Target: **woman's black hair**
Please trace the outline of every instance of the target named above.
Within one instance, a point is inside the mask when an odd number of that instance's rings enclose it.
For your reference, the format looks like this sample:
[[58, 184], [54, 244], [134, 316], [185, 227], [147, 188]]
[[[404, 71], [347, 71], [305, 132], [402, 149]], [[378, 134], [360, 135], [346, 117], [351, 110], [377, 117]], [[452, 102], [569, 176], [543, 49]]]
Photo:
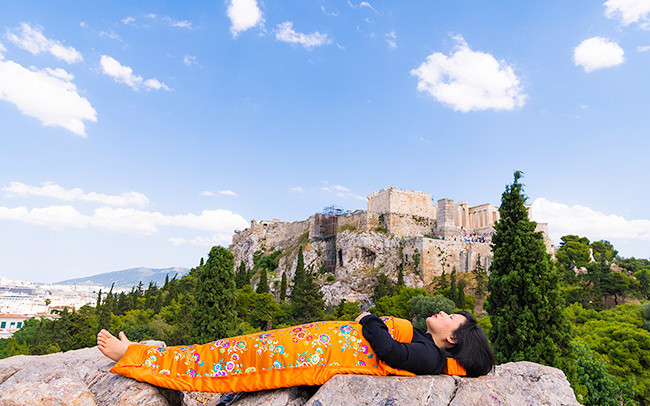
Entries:
[[493, 370], [496, 361], [494, 353], [484, 331], [478, 326], [475, 318], [468, 311], [459, 311], [455, 313], [464, 316], [467, 320], [454, 331], [454, 335], [457, 341], [455, 346], [447, 350], [451, 355], [467, 372], [467, 376], [474, 377], [485, 375]]

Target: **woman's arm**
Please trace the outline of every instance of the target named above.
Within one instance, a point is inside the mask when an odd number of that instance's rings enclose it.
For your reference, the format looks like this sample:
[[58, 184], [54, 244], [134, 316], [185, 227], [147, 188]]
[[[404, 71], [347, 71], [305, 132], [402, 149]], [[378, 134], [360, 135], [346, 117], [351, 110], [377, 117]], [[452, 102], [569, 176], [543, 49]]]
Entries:
[[371, 314], [362, 315], [358, 322], [363, 326], [362, 333], [380, 359], [391, 367], [406, 370], [418, 374], [436, 374], [440, 372], [444, 363], [445, 357], [441, 350], [436, 346], [432, 340], [423, 339], [408, 343], [404, 343], [394, 340], [391, 336], [386, 325], [379, 317]]

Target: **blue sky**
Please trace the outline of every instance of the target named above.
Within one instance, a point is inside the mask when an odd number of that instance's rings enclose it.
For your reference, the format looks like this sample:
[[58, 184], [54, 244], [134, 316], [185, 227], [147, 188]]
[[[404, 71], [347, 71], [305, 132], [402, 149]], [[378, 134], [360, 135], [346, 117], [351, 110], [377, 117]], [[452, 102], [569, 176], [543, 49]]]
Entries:
[[552, 238], [571, 233], [612, 241], [622, 256], [650, 257], [649, 181], [650, 121], [650, 0], [517, 2], [481, 2], [278, 1], [230, 0], [211, 2], [12, 2], [2, 5], [0, 23], [0, 275], [14, 279], [52, 281], [138, 266], [195, 266], [213, 244], [229, 245], [233, 229], [245, 228], [251, 219], [301, 220], [333, 203], [351, 210], [366, 208], [366, 195], [389, 186], [426, 191], [437, 198], [497, 203], [514, 170], [521, 170], [535, 219], [548, 222]]

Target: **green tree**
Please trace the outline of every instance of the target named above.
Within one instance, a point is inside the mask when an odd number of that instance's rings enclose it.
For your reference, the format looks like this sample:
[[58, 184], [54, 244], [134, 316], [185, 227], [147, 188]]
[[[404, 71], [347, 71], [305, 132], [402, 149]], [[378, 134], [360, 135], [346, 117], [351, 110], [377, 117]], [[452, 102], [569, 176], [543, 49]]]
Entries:
[[560, 366], [569, 357], [570, 327], [566, 318], [556, 276], [545, 248], [542, 234], [535, 232], [536, 223], [530, 221], [524, 204], [526, 199], [519, 181], [522, 174], [518, 170], [514, 175], [514, 182], [506, 187], [499, 210], [500, 219], [495, 225], [495, 233], [492, 238], [493, 258], [488, 284], [489, 295], [485, 307], [489, 314], [492, 325], [490, 337], [498, 362], [527, 360], [553, 366]]
[[464, 291], [465, 287], [465, 282], [461, 280], [457, 283], [458, 288], [457, 299], [456, 304], [458, 308], [462, 309], [466, 308], [467, 303], [466, 302], [466, 296]]
[[409, 300], [410, 307], [409, 314], [414, 326], [423, 330], [427, 330], [426, 323], [426, 318], [441, 311], [443, 311], [449, 314], [453, 312], [456, 305], [453, 301], [439, 294], [434, 296], [424, 295], [420, 295], [413, 297]]
[[594, 260], [598, 261], [603, 260], [609, 263], [613, 262], [616, 257], [618, 253], [610, 242], [605, 240], [601, 240], [592, 243], [591, 246], [593, 253]]
[[193, 312], [192, 329], [192, 335], [197, 343], [204, 343], [233, 335], [235, 331], [236, 312], [235, 307], [235, 294], [234, 267], [233, 254], [223, 247], [213, 247], [206, 262], [199, 272], [195, 295], [196, 307]]
[[377, 283], [375, 286], [372, 296], [372, 300], [375, 302], [379, 301], [382, 297], [387, 296], [392, 296], [395, 290], [395, 288], [390, 280], [387, 275], [383, 274], [379, 274], [377, 278]]
[[281, 280], [280, 291], [280, 301], [283, 302], [285, 301], [287, 293], [287, 280], [286, 271], [283, 271]]
[[404, 276], [403, 267], [400, 266], [398, 273], [397, 287], [398, 289], [404, 286], [405, 286]]
[[298, 253], [297, 264], [290, 297], [293, 309], [293, 314], [296, 321], [300, 323], [317, 320], [323, 317], [323, 313], [324, 301], [319, 287], [314, 283], [312, 274], [304, 269], [304, 260], [301, 246]]
[[267, 272], [266, 268], [262, 268], [260, 272], [260, 278], [256, 288], [256, 293], [260, 294], [263, 293], [269, 293], [269, 288], [267, 276]]
[[448, 294], [448, 298], [454, 302], [455, 303], [459, 302], [458, 301], [458, 288], [456, 278], [456, 269], [457, 268], [453, 267], [450, 277], [450, 286]]
[[600, 358], [584, 344], [579, 342], [572, 342], [572, 346], [575, 356], [577, 383], [576, 393], [579, 400], [584, 404], [588, 406], [607, 406], [632, 405], [637, 404], [634, 400], [634, 391], [629, 384], [623, 385], [612, 375], [607, 370], [605, 362]]
[[478, 255], [476, 265], [472, 272], [475, 278], [476, 286], [475, 295], [479, 301], [484, 298], [487, 292], [487, 280], [488, 276], [484, 266], [482, 265], [480, 255]]
[[241, 261], [236, 273], [236, 288], [239, 289], [243, 287], [245, 285], [250, 283], [249, 274], [245, 264], [243, 261]]
[[634, 273], [634, 277], [636, 278], [639, 283], [638, 291], [645, 299], [649, 299], [650, 291], [650, 273], [647, 269], [643, 269]]

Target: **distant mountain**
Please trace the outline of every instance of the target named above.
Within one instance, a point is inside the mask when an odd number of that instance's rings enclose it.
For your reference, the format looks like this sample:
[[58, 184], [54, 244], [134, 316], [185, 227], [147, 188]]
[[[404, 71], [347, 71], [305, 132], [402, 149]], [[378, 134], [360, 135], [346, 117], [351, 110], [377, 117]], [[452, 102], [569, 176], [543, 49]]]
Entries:
[[164, 283], [167, 274], [171, 280], [176, 274], [178, 279], [189, 273], [189, 268], [176, 267], [157, 269], [142, 267], [118, 271], [103, 273], [91, 276], [61, 281], [55, 284], [96, 285], [110, 287], [113, 282], [115, 282], [115, 287], [129, 289], [142, 281], [145, 290], [151, 280], [161, 287]]

